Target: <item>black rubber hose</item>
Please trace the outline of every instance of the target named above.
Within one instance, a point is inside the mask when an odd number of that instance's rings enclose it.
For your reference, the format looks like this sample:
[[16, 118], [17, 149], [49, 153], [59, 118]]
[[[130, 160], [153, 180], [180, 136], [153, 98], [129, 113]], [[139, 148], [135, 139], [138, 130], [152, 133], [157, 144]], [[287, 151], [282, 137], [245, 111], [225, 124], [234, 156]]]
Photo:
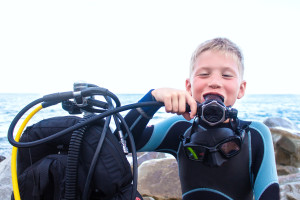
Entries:
[[118, 113], [127, 110], [140, 107], [153, 106], [163, 106], [164, 104], [160, 102], [141, 102], [139, 103], [131, 104], [120, 107], [113, 109], [92, 117], [81, 123], [76, 124], [71, 127], [65, 129], [46, 138], [43, 138], [35, 141], [29, 142], [16, 142], [13, 137], [13, 131], [16, 124], [20, 117], [17, 120], [17, 115], [10, 126], [8, 133], [8, 137], [9, 141], [12, 145], [17, 147], [20, 148], [25, 148], [32, 147], [45, 143], [62, 136], [66, 134], [82, 127], [97, 120], [101, 119], [110, 115]]
[[39, 103], [43, 102], [43, 98], [39, 98], [25, 106], [15, 117], [11, 123], [9, 128], [8, 130], [8, 134], [7, 136], [9, 141], [12, 145], [16, 143], [18, 143], [14, 140], [13, 133], [14, 129], [16, 125], [23, 115], [30, 109], [34, 106], [38, 104]]
[[138, 170], [137, 154], [134, 139], [132, 134], [125, 120], [120, 114], [121, 113], [117, 113], [116, 115], [120, 120], [122, 124], [126, 130], [127, 133], [129, 138], [132, 151], [133, 167], [133, 183], [132, 194], [131, 199], [134, 200], [136, 199], [137, 184], [138, 178]]
[[88, 96], [99, 95], [108, 96], [112, 98], [115, 102], [116, 103], [116, 107], [120, 107], [121, 104], [117, 96], [108, 90], [104, 88], [96, 87], [90, 87], [92, 88], [88, 88], [81, 91], [81, 95], [84, 97]]
[[88, 173], [84, 188], [83, 194], [82, 196], [82, 200], [87, 200], [88, 198], [88, 194], [90, 183], [92, 179], [94, 172], [98, 159], [98, 158], [100, 154], [101, 149], [103, 145], [104, 140], [111, 120], [111, 116], [109, 116], [105, 121], [105, 122], [100, 138], [96, 149], [92, 160], [91, 163]]
[[[88, 126], [84, 126], [79, 129], [74, 131], [72, 134], [70, 141], [67, 159], [66, 179], [65, 188], [65, 199], [68, 200], [72, 200], [76, 199], [77, 193], [78, 165], [79, 154], [81, 149], [81, 146], [84, 134]], [[87, 116], [83, 118], [77, 123], [81, 123], [91, 117], [92, 116]]]
[[102, 102], [102, 101], [90, 98], [87, 99], [87, 104], [90, 105], [102, 108], [103, 109], [108, 109], [109, 106], [107, 102]]

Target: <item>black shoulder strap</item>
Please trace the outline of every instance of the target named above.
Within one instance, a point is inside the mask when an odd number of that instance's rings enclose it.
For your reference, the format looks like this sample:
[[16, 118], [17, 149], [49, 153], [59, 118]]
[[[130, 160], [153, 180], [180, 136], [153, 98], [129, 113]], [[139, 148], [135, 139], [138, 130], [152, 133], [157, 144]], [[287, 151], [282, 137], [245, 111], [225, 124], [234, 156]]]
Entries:
[[67, 161], [66, 155], [50, 155], [35, 163], [31, 166], [26, 169], [18, 178], [20, 189], [20, 194], [22, 199], [45, 200], [62, 199], [64, 191], [60, 184], [64, 184], [64, 173], [66, 165], [66, 159]]
[[33, 195], [35, 198], [40, 199], [39, 197], [43, 194], [46, 188], [49, 184], [49, 175], [50, 165], [52, 164], [53, 160], [48, 158], [44, 158], [41, 163], [38, 165], [37, 170], [34, 171], [34, 182]]

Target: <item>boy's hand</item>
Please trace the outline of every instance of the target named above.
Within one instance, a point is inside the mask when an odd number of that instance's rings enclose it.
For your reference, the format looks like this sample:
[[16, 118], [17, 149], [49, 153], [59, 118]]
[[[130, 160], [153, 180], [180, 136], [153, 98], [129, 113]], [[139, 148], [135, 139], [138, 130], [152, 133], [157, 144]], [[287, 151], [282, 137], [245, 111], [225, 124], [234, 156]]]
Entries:
[[[166, 112], [175, 113], [179, 115], [183, 115], [184, 119], [190, 120], [194, 118], [196, 114], [197, 110], [197, 104], [193, 97], [186, 91], [185, 90], [181, 90], [169, 88], [158, 88], [160, 89], [156, 89], [151, 92], [152, 96], [156, 99], [156, 101], [162, 102], [164, 103]], [[186, 112], [186, 105], [187, 103], [190, 107], [191, 111], [190, 113]]]

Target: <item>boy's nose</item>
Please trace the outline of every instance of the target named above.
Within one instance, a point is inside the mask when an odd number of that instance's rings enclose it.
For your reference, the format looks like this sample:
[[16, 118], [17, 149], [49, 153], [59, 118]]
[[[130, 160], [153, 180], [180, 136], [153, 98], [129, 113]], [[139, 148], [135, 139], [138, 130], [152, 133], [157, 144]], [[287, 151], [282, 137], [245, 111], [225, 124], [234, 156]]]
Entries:
[[221, 80], [217, 77], [211, 77], [209, 84], [209, 87], [214, 89], [221, 88], [222, 84], [221, 85]]

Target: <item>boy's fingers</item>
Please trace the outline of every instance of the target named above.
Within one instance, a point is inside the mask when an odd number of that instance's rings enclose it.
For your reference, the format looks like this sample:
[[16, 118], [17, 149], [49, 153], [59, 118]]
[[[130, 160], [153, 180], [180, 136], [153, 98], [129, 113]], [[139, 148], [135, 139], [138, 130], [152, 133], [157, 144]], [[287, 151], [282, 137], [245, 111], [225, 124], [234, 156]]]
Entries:
[[178, 113], [179, 109], [179, 103], [180, 103], [178, 94], [177, 93], [173, 93], [175, 94], [172, 94], [172, 113]]
[[[168, 88], [161, 88], [159, 89], [153, 90], [151, 93], [152, 95], [156, 100], [164, 103], [166, 112], [168, 112], [180, 114], [184, 114], [185, 116], [190, 115], [190, 118], [193, 118], [196, 114], [197, 110], [197, 106], [196, 102], [190, 94], [186, 91]], [[186, 105], [187, 103], [190, 107], [191, 111], [189, 114], [186, 110]]]
[[179, 98], [178, 113], [181, 114], [182, 114], [186, 112], [186, 99], [185, 95], [180, 95]]
[[189, 121], [193, 118], [191, 118], [189, 113], [186, 112], [181, 115], [188, 121]]
[[190, 116], [190, 118], [194, 118], [196, 116], [197, 110], [197, 104], [195, 100], [190, 96], [187, 98], [187, 103], [190, 107], [190, 111], [191, 110], [189, 114]]
[[172, 99], [169, 97], [165, 97], [163, 100], [163, 101], [165, 108], [166, 112], [171, 112], [172, 110]]

